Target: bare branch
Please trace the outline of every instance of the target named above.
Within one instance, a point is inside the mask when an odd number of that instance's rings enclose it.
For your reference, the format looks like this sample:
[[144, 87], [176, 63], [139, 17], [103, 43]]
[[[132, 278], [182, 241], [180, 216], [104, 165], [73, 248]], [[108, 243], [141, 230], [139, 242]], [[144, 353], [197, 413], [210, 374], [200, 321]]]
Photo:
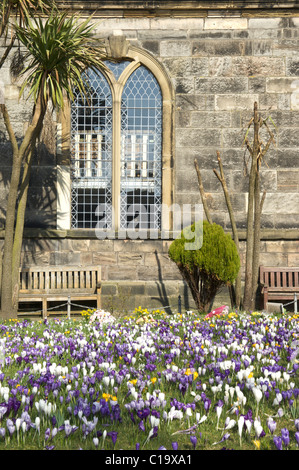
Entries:
[[194, 163], [197, 174], [199, 188], [201, 196], [202, 202], [204, 209], [205, 214], [209, 223], [212, 223], [212, 219], [207, 205], [205, 192], [203, 186], [201, 175], [198, 164], [197, 160], [195, 158]]
[[0, 109], [2, 113], [6, 129], [9, 135], [10, 140], [13, 148], [13, 152], [16, 153], [18, 150], [18, 144], [16, 139], [15, 134], [12, 127], [7, 109], [5, 104], [0, 104]]

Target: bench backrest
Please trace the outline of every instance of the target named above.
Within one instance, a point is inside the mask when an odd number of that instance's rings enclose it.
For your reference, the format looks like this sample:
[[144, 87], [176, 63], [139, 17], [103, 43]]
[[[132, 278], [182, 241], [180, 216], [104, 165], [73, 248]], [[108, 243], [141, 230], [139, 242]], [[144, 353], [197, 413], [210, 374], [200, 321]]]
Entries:
[[79, 292], [83, 292], [94, 293], [101, 280], [101, 268], [97, 267], [73, 267], [50, 266], [46, 267], [33, 267], [20, 269], [20, 292], [34, 292], [38, 291], [47, 293], [48, 292], [63, 292], [71, 290], [75, 290]]
[[279, 289], [281, 290], [286, 289], [290, 289], [299, 288], [299, 267], [290, 267], [286, 268], [282, 267], [272, 267], [260, 266], [260, 282], [265, 286], [271, 289]]

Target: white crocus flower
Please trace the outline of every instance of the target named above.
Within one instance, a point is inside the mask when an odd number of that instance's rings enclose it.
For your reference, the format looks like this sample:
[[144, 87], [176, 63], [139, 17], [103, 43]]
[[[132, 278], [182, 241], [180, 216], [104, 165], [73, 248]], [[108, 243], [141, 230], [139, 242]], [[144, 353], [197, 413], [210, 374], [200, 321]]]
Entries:
[[245, 424], [247, 429], [248, 434], [250, 434], [252, 426], [252, 422], [249, 420], [245, 420]]
[[231, 419], [229, 417], [226, 419], [225, 426], [225, 430], [231, 429], [235, 426], [236, 422], [235, 420]]
[[252, 390], [257, 403], [256, 416], [258, 415], [259, 402], [261, 401], [263, 394], [264, 393], [260, 390], [261, 389], [257, 387], [253, 387]]
[[255, 419], [254, 423], [254, 427], [257, 439], [258, 438], [259, 438], [263, 430], [263, 429], [259, 420], [260, 419]]
[[219, 427], [219, 422], [222, 411], [222, 407], [221, 406], [217, 406], [216, 408], [217, 420], [217, 424], [216, 428], [218, 431]]
[[36, 417], [35, 421], [35, 425], [38, 432], [39, 434], [40, 432], [40, 418], [38, 417]]
[[245, 421], [244, 416], [240, 416], [240, 418], [238, 420], [238, 429], [240, 440], [240, 447], [241, 445], [241, 440], [242, 434], [244, 423]]
[[263, 394], [260, 388], [254, 387], [253, 386], [252, 391], [257, 402], [258, 404], [262, 398]]

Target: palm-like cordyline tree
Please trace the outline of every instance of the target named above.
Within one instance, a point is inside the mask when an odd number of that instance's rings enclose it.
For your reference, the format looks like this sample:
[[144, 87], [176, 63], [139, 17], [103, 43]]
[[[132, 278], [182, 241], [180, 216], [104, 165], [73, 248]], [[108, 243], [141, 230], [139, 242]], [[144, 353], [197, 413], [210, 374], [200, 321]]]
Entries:
[[[44, 20], [37, 18], [28, 18], [26, 28], [15, 25], [16, 37], [27, 50], [25, 57], [26, 66], [22, 73], [24, 80], [21, 93], [28, 89], [28, 96], [34, 99], [32, 119], [21, 143], [17, 142], [5, 104], [0, 105], [5, 124], [12, 146], [13, 155], [11, 180], [7, 206], [2, 271], [1, 302], [2, 317], [7, 318], [14, 317], [16, 313], [18, 294], [18, 273], [20, 261], [25, 212], [31, 165], [36, 142], [41, 132], [44, 118], [49, 104], [56, 108], [63, 108], [64, 99], [72, 99], [75, 88], [83, 94], [87, 91], [83, 76], [87, 68], [96, 71], [105, 67], [102, 61], [105, 57], [103, 43], [93, 38], [93, 30], [95, 26], [89, 19], [83, 21], [78, 17], [56, 12]], [[21, 181], [22, 168], [23, 172]]]

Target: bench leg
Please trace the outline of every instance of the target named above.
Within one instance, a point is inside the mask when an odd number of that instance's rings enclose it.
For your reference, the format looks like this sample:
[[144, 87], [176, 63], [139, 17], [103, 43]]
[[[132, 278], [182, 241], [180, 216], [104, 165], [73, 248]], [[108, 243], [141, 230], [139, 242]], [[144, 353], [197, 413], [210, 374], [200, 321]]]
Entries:
[[101, 308], [101, 290], [99, 287], [97, 290], [97, 309], [100, 310]]
[[45, 297], [42, 302], [42, 310], [43, 310], [42, 314], [44, 319], [47, 318], [47, 300]]
[[265, 287], [264, 292], [264, 310], [268, 309], [267, 308], [268, 298], [268, 291]]

